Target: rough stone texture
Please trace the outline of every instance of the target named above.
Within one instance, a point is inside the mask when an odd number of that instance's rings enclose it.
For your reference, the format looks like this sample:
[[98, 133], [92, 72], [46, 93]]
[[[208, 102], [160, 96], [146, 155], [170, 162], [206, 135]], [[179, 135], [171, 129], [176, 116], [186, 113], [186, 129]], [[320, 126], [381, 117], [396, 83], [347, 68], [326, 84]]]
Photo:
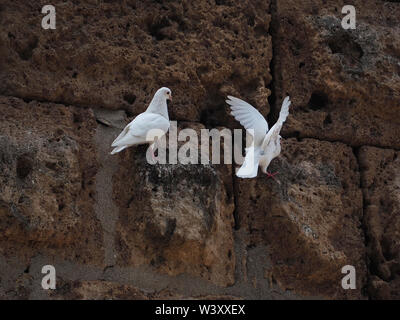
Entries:
[[118, 284], [105, 281], [60, 281], [55, 291], [49, 291], [49, 297], [53, 299], [63, 299], [74, 300], [78, 299], [91, 300], [146, 300], [149, 298], [140, 290], [131, 286]]
[[[119, 220], [117, 224], [117, 264], [124, 266], [137, 266], [148, 263], [163, 272], [173, 275], [187, 273], [200, 276], [219, 285], [225, 286], [234, 284], [235, 257], [233, 245], [233, 212], [234, 206], [231, 180], [232, 174], [229, 166], [197, 165], [193, 164], [157, 165], [146, 164], [145, 149], [140, 147], [121, 154], [119, 169], [113, 177], [114, 200], [119, 208]], [[199, 130], [198, 126], [191, 128]]]
[[[370, 0], [353, 2], [357, 10], [357, 29], [345, 31], [340, 28], [342, 1], [247, 0], [151, 1], [56, 1], [57, 30], [41, 30], [43, 1], [0, 1], [0, 299], [241, 299], [291, 299], [314, 298], [341, 299], [380, 299], [399, 298], [399, 182], [397, 178], [400, 128], [399, 81], [400, 69], [399, 2]], [[174, 100], [169, 107], [171, 120], [178, 120], [178, 133], [187, 128], [241, 128], [228, 113], [224, 100], [226, 93], [239, 96], [253, 104], [272, 122], [277, 117], [282, 99], [289, 93], [293, 102], [290, 115], [283, 128], [283, 154], [271, 164], [270, 171], [279, 171], [276, 182], [261, 175], [257, 179], [243, 180], [235, 178], [232, 165], [150, 165], [145, 162], [146, 147], [129, 148], [116, 156], [110, 156], [110, 144], [127, 122], [145, 109], [155, 90], [164, 85], [172, 88]], [[41, 267], [46, 264], [55, 265], [57, 272], [57, 291], [49, 292], [41, 289]], [[341, 269], [346, 264], [355, 265], [357, 272], [357, 290], [344, 291], [341, 287]]]
[[172, 119], [198, 121], [202, 119], [212, 124], [221, 122], [221, 116], [226, 114], [225, 96], [227, 92], [245, 96], [258, 104], [265, 113], [269, 110], [267, 99], [271, 92], [267, 87], [271, 79], [268, 70], [271, 57], [271, 38], [268, 34], [269, 22], [269, 1], [255, 0], [243, 2], [229, 1], [170, 1], [164, 3], [160, 1], [53, 1], [57, 15], [56, 30], [41, 30], [41, 8], [47, 1], [26, 1], [18, 0], [2, 4], [0, 14], [1, 24], [6, 27], [0, 29], [0, 50], [4, 55], [0, 62], [0, 93], [26, 98], [59, 102], [81, 106], [107, 107], [113, 109], [124, 109], [135, 114], [143, 111], [154, 93], [160, 86], [170, 86], [175, 98], [171, 111]]
[[400, 299], [400, 178], [399, 174], [400, 170], [400, 152], [392, 150], [373, 148], [375, 147], [362, 147], [359, 152], [360, 161], [362, 173], [362, 186], [365, 200], [364, 204], [365, 208], [364, 218], [367, 231], [367, 242], [368, 254], [370, 262], [370, 273], [371, 277], [369, 285], [369, 289], [371, 297], [377, 299]]
[[284, 128], [284, 133], [291, 136], [312, 137], [333, 141], [341, 141], [353, 146], [370, 145], [400, 148], [400, 65], [400, 44], [399, 31], [400, 4], [391, 2], [373, 0], [352, 2], [356, 9], [356, 30], [344, 30], [341, 26], [341, 19], [345, 16], [340, 11], [347, 1], [314, 1], [276, 0], [273, 24], [274, 50], [274, 84], [277, 105], [287, 95], [291, 95], [293, 103], [292, 114]]
[[77, 108], [70, 108], [60, 105], [34, 102], [28, 103], [15, 98], [0, 97], [0, 113], [2, 117], [0, 125], [0, 252], [7, 257], [18, 256], [29, 261], [31, 256], [40, 253], [56, 254], [57, 256], [83, 263], [87, 262], [98, 264], [103, 263], [102, 231], [94, 213], [93, 187], [97, 166], [92, 139], [96, 125], [93, 114], [88, 110]]
[[153, 293], [146, 292], [130, 285], [125, 285], [107, 281], [62, 281], [56, 290], [52, 291], [49, 291], [48, 298], [53, 300], [56, 299], [65, 300], [63, 299], [74, 300], [78, 299], [83, 300], [141, 300], [158, 299], [167, 300], [171, 299], [175, 300], [179, 299], [206, 300], [236, 300], [239, 298], [228, 295], [211, 295], [187, 297], [177, 294], [168, 290], [164, 290]]
[[[294, 139], [289, 139], [284, 142], [283, 155], [273, 162], [271, 171], [278, 171], [277, 181], [261, 176], [255, 179], [235, 179], [237, 197], [238, 227], [245, 230], [248, 235], [248, 246], [252, 247], [264, 244], [268, 249], [262, 253], [267, 257], [269, 266], [265, 265], [267, 277], [284, 290], [294, 290], [299, 293], [330, 298], [361, 298], [363, 295], [361, 290], [366, 281], [365, 249], [361, 227], [362, 211], [362, 194], [359, 185], [358, 165], [352, 149], [341, 143], [331, 143], [308, 139], [299, 142]], [[358, 273], [357, 290], [346, 291], [341, 288], [342, 267], [349, 264], [355, 266]]]

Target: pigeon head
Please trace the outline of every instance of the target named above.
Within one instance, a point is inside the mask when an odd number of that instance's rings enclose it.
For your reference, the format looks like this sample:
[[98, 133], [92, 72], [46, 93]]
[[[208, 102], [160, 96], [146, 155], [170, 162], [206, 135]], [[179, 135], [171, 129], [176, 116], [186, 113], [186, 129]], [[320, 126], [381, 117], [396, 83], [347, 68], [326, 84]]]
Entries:
[[163, 87], [161, 88], [157, 91], [156, 95], [158, 95], [165, 98], [167, 100], [171, 100], [172, 102], [172, 94], [170, 89], [166, 87]]

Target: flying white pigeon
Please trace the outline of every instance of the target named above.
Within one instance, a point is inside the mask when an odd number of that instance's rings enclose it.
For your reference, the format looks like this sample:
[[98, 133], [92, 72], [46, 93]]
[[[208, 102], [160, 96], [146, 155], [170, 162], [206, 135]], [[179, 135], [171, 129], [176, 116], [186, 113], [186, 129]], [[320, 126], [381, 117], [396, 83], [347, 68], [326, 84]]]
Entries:
[[236, 174], [239, 178], [252, 178], [257, 176], [259, 165], [264, 173], [273, 178], [277, 173], [272, 174], [267, 171], [267, 169], [271, 161], [280, 154], [281, 150], [280, 142], [281, 138], [279, 134], [283, 124], [286, 120], [289, 113], [289, 107], [291, 103], [288, 96], [285, 98], [282, 105], [279, 118], [273, 127], [268, 132], [268, 123], [258, 110], [256, 110], [253, 106], [242, 100], [228, 95], [228, 100], [225, 101], [230, 105], [231, 113], [235, 118], [253, 137], [253, 142], [252, 146], [246, 149], [246, 156], [243, 164]]
[[[150, 144], [154, 152], [154, 148], [155, 138], [161, 138], [169, 129], [170, 125], [167, 106], [167, 100], [172, 100], [171, 90], [169, 88], [163, 87], [156, 92], [151, 102], [146, 111], [138, 115], [133, 121], [128, 124], [114, 141], [111, 146], [114, 148], [110, 154], [114, 154], [119, 152], [130, 146], [141, 144]], [[153, 134], [158, 132], [157, 137]]]

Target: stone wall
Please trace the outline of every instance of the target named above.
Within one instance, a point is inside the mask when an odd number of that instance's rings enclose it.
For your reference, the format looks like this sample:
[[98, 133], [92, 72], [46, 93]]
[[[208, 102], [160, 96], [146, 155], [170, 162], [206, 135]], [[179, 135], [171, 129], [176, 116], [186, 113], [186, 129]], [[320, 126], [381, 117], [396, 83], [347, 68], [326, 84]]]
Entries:
[[[354, 1], [357, 12], [357, 30], [341, 29], [343, 1], [246, 0], [156, 1], [53, 1], [57, 14], [57, 30], [43, 30], [41, 8], [48, 2], [15, 0], [11, 2], [0, 1], [0, 286], [0, 298], [5, 299], [154, 299], [162, 298], [287, 299], [319, 298], [330, 299], [377, 299], [400, 298], [400, 178], [399, 174], [400, 126], [400, 3], [378, 0]], [[278, 115], [283, 98], [289, 94], [293, 102], [288, 119], [283, 128], [282, 154], [271, 163], [270, 170], [280, 172], [274, 181], [261, 174], [255, 179], [243, 180], [234, 175], [235, 165], [150, 165], [145, 162], [145, 147], [130, 148], [115, 156], [109, 155], [111, 142], [128, 122], [145, 109], [155, 91], [162, 86], [171, 87], [174, 99], [168, 110], [171, 120], [177, 120], [179, 128], [241, 128], [230, 115], [224, 99], [228, 93], [251, 102], [272, 124]], [[41, 287], [41, 267], [47, 264], [55, 265], [57, 272], [57, 290], [45, 292]], [[357, 269], [357, 290], [343, 290], [341, 268], [349, 263]]]

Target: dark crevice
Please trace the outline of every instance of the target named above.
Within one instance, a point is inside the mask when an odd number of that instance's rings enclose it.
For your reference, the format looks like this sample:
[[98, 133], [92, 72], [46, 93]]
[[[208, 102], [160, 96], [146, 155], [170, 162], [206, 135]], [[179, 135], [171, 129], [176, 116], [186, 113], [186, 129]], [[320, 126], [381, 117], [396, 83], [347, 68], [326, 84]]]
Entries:
[[105, 127], [110, 127], [110, 124], [105, 121], [101, 120], [103, 119], [97, 119], [96, 117], [96, 122], [100, 125], [107, 126]]
[[317, 91], [315, 92], [313, 92], [308, 103], [309, 106], [311, 110], [315, 111], [320, 110], [322, 110], [326, 108], [329, 102], [328, 96], [323, 92]]
[[100, 278], [101, 281], [105, 281], [107, 280], [106, 277], [105, 277], [108, 270], [113, 270], [114, 266], [115, 265], [106, 265], [103, 269], [102, 276]]
[[345, 59], [347, 63], [359, 62], [362, 57], [363, 57], [364, 53], [360, 45], [356, 41], [356, 39], [351, 36], [348, 32], [341, 31], [333, 36], [328, 40], [328, 45], [332, 53], [333, 54], [337, 54], [341, 55]]
[[54, 104], [58, 104], [63, 105], [67, 107], [71, 106], [72, 107], [82, 108], [89, 109], [89, 108], [96, 109], [101, 109], [101, 107], [89, 106], [84, 106], [79, 104], [75, 104], [68, 102], [60, 100], [50, 100], [42, 99], [35, 97], [23, 96], [13, 95], [3, 94], [2, 96], [10, 98], [15, 98], [23, 100], [25, 103], [29, 103], [33, 101], [35, 101], [39, 103]]
[[112, 269], [114, 268], [114, 265], [108, 265], [104, 267], [103, 272], [104, 274], [107, 270]]
[[372, 299], [368, 291], [368, 287], [370, 282], [370, 273], [371, 275], [370, 269], [371, 269], [369, 256], [368, 255], [368, 245], [369, 241], [368, 232], [368, 227], [366, 223], [365, 215], [366, 209], [366, 203], [364, 191], [362, 184], [362, 167], [360, 162], [359, 155], [360, 147], [352, 147], [353, 154], [357, 162], [357, 168], [359, 175], [359, 184], [358, 186], [362, 194], [362, 214], [361, 218], [360, 223], [364, 238], [365, 257], [364, 260], [366, 267], [366, 281], [361, 289], [362, 294], [370, 300]]
[[24, 271], [24, 273], [28, 273], [27, 274], [31, 271], [30, 270], [31, 265], [29, 264]]
[[[40, 103], [51, 104], [56, 104], [63, 105], [66, 107], [72, 107], [86, 109], [99, 110], [104, 109], [107, 107], [100, 105], [84, 105], [77, 103], [73, 103], [65, 101], [59, 100], [50, 100], [42, 99], [34, 97], [28, 97], [15, 95], [5, 94], [0, 94], [1, 96], [9, 98], [15, 98], [23, 100], [25, 103], [29, 103], [33, 101]], [[125, 109], [122, 105], [119, 110], [122, 110], [126, 112], [128, 117], [138, 116], [137, 115], [137, 114], [132, 113], [129, 109]]]
[[219, 94], [219, 88], [215, 88], [210, 86], [206, 86], [205, 88], [207, 92], [207, 98], [205, 102], [205, 105], [201, 112], [199, 122], [204, 125], [208, 129], [212, 129], [220, 126], [224, 126], [224, 120], [226, 117], [226, 105], [225, 98]]
[[238, 207], [237, 199], [236, 195], [237, 189], [236, 183], [236, 179], [235, 170], [236, 172], [235, 164], [232, 164], [232, 179], [233, 195], [234, 209], [233, 213], [234, 223], [234, 230], [239, 230], [240, 228], [239, 218]]
[[38, 38], [34, 37], [33, 39], [29, 40], [25, 47], [21, 49], [17, 50], [17, 51], [19, 55], [22, 60], [28, 60], [32, 57], [33, 53], [33, 50], [37, 47], [38, 43]]
[[324, 120], [323, 123], [324, 126], [328, 126], [333, 123], [332, 119], [331, 114], [328, 114]]
[[171, 25], [167, 17], [161, 17], [163, 18], [158, 18], [148, 24], [148, 28], [150, 35], [159, 41], [163, 40], [168, 37], [163, 33], [163, 29]]
[[124, 101], [126, 101], [128, 104], [133, 105], [137, 98], [136, 95], [129, 93], [125, 93], [123, 97]]
[[28, 153], [22, 155], [17, 158], [17, 164], [16, 171], [18, 178], [23, 179], [25, 178], [32, 172], [33, 168], [33, 155], [32, 155]]
[[277, 119], [276, 115], [278, 114], [276, 103], [277, 97], [276, 98], [275, 79], [275, 70], [276, 72], [275, 59], [276, 52], [275, 45], [275, 41], [277, 33], [278, 19], [276, 14], [277, 6], [276, 0], [271, 0], [269, 11], [270, 11], [271, 18], [270, 27], [268, 31], [271, 37], [272, 51], [272, 56], [270, 64], [270, 71], [272, 80], [267, 87], [271, 91], [271, 95], [267, 98], [270, 106], [270, 111], [267, 116], [267, 120], [270, 128], [273, 124]]

